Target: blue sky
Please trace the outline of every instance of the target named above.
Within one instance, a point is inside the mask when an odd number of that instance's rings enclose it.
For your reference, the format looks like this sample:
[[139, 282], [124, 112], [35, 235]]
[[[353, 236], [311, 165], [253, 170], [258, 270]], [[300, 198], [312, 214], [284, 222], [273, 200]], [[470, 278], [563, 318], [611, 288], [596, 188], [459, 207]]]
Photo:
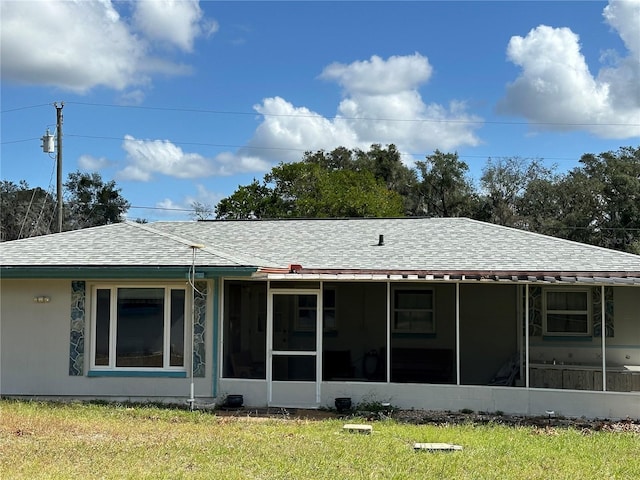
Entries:
[[476, 181], [488, 158], [515, 157], [542, 159], [562, 171], [575, 167], [581, 155], [640, 145], [640, 1], [440, 2], [249, 2], [145, 1], [1, 1], [1, 178], [55, 191], [55, 162], [40, 149], [40, 139], [46, 128], [55, 129], [56, 112], [53, 102], [64, 102], [63, 177], [77, 170], [100, 173], [105, 181], [114, 180], [131, 206], [129, 218], [189, 220], [188, 210], [194, 201], [212, 206], [254, 178], [261, 179], [276, 163], [300, 160], [304, 152], [340, 146], [367, 150], [371, 144], [396, 144], [408, 166], [437, 150], [457, 152], [470, 167], [471, 175]]

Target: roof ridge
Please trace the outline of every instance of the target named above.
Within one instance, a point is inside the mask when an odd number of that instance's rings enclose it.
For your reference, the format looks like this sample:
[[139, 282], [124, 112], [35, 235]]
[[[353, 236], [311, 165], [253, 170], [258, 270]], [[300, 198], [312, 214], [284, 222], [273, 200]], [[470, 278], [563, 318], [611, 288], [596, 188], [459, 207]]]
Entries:
[[215, 249], [197, 242], [195, 242], [171, 233], [158, 230], [148, 225], [135, 222], [125, 221], [128, 224], [142, 229], [146, 231], [175, 241], [183, 244], [191, 248], [197, 247], [200, 250], [215, 256], [217, 256], [241, 265], [253, 265], [257, 266], [269, 263], [258, 257], [251, 257], [241, 258], [228, 252]]

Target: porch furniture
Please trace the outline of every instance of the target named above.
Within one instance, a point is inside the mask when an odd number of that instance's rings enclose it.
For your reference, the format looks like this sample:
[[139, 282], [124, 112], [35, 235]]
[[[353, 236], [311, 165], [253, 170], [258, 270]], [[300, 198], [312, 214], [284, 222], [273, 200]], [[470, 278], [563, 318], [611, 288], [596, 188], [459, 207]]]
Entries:
[[505, 362], [491, 380], [490, 379], [489, 385], [496, 386], [512, 386], [515, 384], [515, 380], [520, 370], [520, 355], [517, 351]]

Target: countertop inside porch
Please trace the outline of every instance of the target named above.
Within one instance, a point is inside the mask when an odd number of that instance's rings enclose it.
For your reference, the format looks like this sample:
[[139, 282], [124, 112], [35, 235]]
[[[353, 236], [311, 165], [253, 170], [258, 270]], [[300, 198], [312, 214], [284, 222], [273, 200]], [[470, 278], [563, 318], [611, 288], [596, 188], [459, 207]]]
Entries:
[[[602, 364], [571, 363], [563, 362], [557, 362], [553, 363], [529, 363], [530, 368], [550, 369], [561, 370], [593, 370], [602, 371]], [[618, 365], [614, 366], [607, 366], [607, 372], [619, 372], [640, 373], [640, 365]]]

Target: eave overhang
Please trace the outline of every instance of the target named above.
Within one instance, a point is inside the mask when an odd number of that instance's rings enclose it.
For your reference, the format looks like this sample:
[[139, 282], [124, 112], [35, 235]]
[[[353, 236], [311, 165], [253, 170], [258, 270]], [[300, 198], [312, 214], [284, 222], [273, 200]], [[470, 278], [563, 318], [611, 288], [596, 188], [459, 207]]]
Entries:
[[[180, 266], [79, 266], [0, 266], [0, 278], [15, 278], [19, 279], [36, 278], [60, 278], [105, 279], [109, 278], [118, 279], [126, 278], [131, 279], [187, 279], [191, 270], [191, 265]], [[232, 266], [215, 267], [195, 265], [196, 279], [232, 276], [250, 276], [257, 271], [257, 267], [240, 266], [236, 267]]]

